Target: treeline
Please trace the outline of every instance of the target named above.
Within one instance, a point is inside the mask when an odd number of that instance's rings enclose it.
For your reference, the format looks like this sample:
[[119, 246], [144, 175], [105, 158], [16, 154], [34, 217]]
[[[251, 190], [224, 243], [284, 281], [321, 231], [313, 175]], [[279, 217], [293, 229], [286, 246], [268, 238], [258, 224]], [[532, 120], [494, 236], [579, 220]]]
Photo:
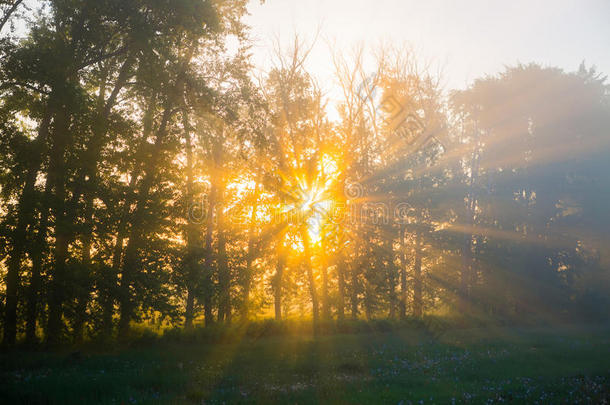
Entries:
[[604, 77], [583, 65], [574, 73], [536, 65], [516, 66], [499, 75], [477, 80], [468, 90], [446, 93], [439, 81], [407, 48], [376, 49], [374, 71], [364, 70], [365, 52], [361, 47], [345, 54], [334, 50], [334, 69], [342, 98], [337, 105], [338, 119], [330, 121], [327, 96], [305, 67], [310, 48], [297, 38], [287, 50], [276, 49], [274, 69], [259, 77], [251, 65], [248, 29], [241, 21], [247, 9], [245, 0], [80, 0], [55, 0], [26, 5], [19, 1], [3, 3], [0, 24], [0, 258], [3, 342], [10, 346], [18, 338], [30, 342], [126, 337], [135, 323], [193, 326], [261, 318], [313, 317], [314, 331], [322, 319], [421, 317], [425, 312], [445, 311], [503, 318], [537, 316], [557, 319], [607, 316], [609, 284], [608, 230], [610, 226], [610, 95]]

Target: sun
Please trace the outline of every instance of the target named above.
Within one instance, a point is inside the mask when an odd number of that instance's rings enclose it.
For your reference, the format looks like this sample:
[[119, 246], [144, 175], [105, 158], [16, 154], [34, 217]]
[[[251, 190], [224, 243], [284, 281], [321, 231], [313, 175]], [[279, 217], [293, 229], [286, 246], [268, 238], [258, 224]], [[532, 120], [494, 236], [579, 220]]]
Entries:
[[306, 204], [311, 213], [306, 220], [309, 237], [312, 244], [319, 244], [322, 238], [322, 231], [324, 223], [327, 219], [333, 202], [331, 198], [325, 196], [324, 190], [313, 189], [307, 195], [307, 199]]
[[310, 184], [303, 184], [302, 201], [302, 209], [306, 216], [305, 221], [307, 225], [307, 230], [310, 241], [313, 245], [319, 245], [323, 238], [324, 226], [328, 223], [334, 202], [332, 191], [339, 177], [339, 166], [336, 160], [332, 156], [325, 154], [320, 160], [316, 179]]
[[323, 154], [319, 159], [313, 175], [304, 171], [293, 173], [289, 176], [284, 176], [286, 201], [278, 206], [282, 221], [286, 223], [286, 227], [283, 238], [285, 246], [291, 246], [294, 250], [303, 252], [307, 243], [309, 248], [315, 247], [321, 248], [331, 222], [332, 212], [336, 199], [334, 195], [341, 171], [338, 160], [329, 154]]

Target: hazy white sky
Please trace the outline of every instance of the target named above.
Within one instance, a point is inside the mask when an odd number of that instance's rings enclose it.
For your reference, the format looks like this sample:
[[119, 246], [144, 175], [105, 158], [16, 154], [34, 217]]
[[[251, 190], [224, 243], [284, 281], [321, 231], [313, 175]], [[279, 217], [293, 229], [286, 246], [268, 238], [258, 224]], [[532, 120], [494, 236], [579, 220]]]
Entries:
[[500, 1], [480, 0], [371, 0], [268, 0], [261, 6], [259, 0], [252, 0], [249, 9], [251, 15], [246, 21], [252, 26], [252, 33], [256, 40], [255, 61], [263, 69], [269, 68], [270, 44], [274, 35], [279, 35], [282, 40], [289, 40], [294, 32], [312, 39], [317, 28], [321, 26], [321, 34], [309, 62], [309, 70], [317, 76], [324, 88], [333, 91], [332, 66], [328, 43], [336, 42], [338, 46], [347, 48], [360, 41], [373, 45], [382, 41], [409, 42], [422, 58], [443, 66], [446, 88], [463, 88], [475, 78], [502, 70], [503, 66], [523, 62], [533, 62], [561, 67], [567, 70], [575, 70], [582, 60], [595, 65], [605, 73], [610, 74], [610, 0], [504, 0]]

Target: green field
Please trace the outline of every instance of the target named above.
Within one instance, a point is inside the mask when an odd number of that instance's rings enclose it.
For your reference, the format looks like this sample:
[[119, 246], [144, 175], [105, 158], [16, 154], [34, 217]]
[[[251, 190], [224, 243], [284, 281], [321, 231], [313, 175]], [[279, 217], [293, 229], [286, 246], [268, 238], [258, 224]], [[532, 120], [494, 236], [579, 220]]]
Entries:
[[167, 341], [131, 343], [130, 348], [63, 350], [49, 352], [21, 351], [0, 354], [0, 401], [7, 403], [61, 404], [220, 403], [391, 403], [395, 404], [470, 403], [608, 403], [610, 396], [610, 327], [564, 327], [558, 328], [516, 328], [456, 329], [440, 333], [431, 333], [425, 329], [405, 329], [383, 333], [335, 334], [313, 338], [309, 336], [274, 336], [259, 338], [246, 337], [222, 343], [171, 342]]

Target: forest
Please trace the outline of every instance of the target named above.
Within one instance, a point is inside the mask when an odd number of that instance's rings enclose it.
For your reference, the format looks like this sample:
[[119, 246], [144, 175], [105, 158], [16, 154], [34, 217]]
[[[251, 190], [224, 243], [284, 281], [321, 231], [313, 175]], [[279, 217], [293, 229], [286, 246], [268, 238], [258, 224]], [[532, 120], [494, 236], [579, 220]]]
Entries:
[[[41, 1], [34, 7], [15, 0], [2, 3], [0, 57], [0, 253], [2, 328], [4, 345], [19, 341], [57, 343], [128, 337], [134, 326], [185, 329], [266, 319], [310, 319], [315, 333], [328, 320], [418, 319], [427, 314], [451, 314], [479, 319], [560, 321], [608, 319], [610, 199], [610, 91], [604, 75], [583, 63], [576, 72], [531, 63], [509, 66], [501, 73], [476, 79], [468, 89], [447, 92], [431, 65], [421, 63], [410, 47], [393, 45], [374, 48], [333, 49], [333, 71], [342, 96], [334, 119], [328, 115], [328, 98], [305, 66], [312, 42], [296, 35], [288, 48], [275, 48], [273, 69], [258, 75], [251, 64], [245, 1], [145, 0]], [[365, 69], [365, 60], [374, 60], [373, 69]]]
[[[256, 66], [248, 0], [0, 0], [0, 403], [48, 404], [119, 403], [567, 403], [610, 403], [610, 88], [606, 76], [591, 63], [574, 60], [575, 71], [534, 62], [509, 64], [458, 89], [447, 88], [442, 69], [402, 41], [337, 47], [314, 32], [269, 44], [269, 70]], [[311, 71], [313, 48], [323, 42], [334, 81], [327, 83]]]

